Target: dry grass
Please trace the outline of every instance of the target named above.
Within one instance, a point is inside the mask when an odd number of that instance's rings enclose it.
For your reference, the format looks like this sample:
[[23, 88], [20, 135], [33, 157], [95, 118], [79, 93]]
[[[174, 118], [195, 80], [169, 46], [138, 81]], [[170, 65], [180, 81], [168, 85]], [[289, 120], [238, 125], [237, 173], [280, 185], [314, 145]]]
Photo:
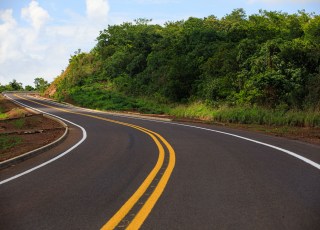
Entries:
[[8, 100], [1, 95], [0, 96], [0, 120], [11, 119], [15, 118], [19, 118], [24, 117], [30, 114], [28, 111], [21, 107], [20, 107], [9, 100]]

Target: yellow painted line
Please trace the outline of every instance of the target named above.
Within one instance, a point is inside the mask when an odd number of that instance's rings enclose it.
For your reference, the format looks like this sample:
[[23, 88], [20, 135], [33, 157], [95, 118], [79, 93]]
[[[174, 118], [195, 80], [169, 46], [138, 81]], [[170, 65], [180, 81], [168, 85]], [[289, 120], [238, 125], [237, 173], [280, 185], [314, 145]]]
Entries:
[[169, 151], [169, 164], [155, 189], [151, 195], [143, 206], [131, 222], [127, 228], [129, 230], [133, 229], [131, 230], [139, 229], [143, 223], [150, 213], [157, 201], [160, 197], [164, 190], [168, 182], [174, 168], [175, 164], [175, 154], [174, 150], [170, 144], [160, 135], [154, 132], [151, 132], [154, 134], [165, 144]]
[[63, 112], [85, 116], [118, 124], [126, 126], [131, 127], [145, 133], [151, 137], [158, 147], [159, 153], [158, 159], [156, 165], [148, 175], [147, 177], [135, 192], [127, 201], [106, 224], [101, 228], [102, 230], [113, 229], [117, 226], [120, 222], [128, 213], [146, 191], [163, 165], [165, 152], [163, 147], [159, 141], [156, 137], [158, 137], [164, 144], [167, 148], [169, 152], [169, 161], [168, 166], [165, 171], [158, 184], [151, 195], [143, 206], [139, 211], [132, 221], [128, 227], [128, 229], [138, 229], [143, 223], [162, 194], [171, 175], [175, 164], [175, 153], [172, 147], [162, 136], [157, 133], [142, 127], [131, 124], [97, 116], [86, 114], [70, 111], [52, 106], [33, 101], [22, 97], [15, 94], [16, 97], [41, 105], [55, 109]]
[[105, 230], [110, 229], [114, 229], [127, 214], [142, 196], [150, 185], [161, 168], [163, 164], [164, 158], [164, 150], [162, 146], [158, 140], [152, 135], [155, 139], [154, 139], [160, 151], [159, 152], [159, 156], [158, 161], [156, 165], [151, 172], [140, 186], [136, 191], [128, 200], [116, 213], [101, 229]]

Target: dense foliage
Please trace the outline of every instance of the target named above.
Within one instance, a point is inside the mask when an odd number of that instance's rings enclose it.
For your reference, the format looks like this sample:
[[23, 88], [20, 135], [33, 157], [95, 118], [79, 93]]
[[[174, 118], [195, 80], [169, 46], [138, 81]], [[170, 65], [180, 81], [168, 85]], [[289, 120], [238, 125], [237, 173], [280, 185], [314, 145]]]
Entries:
[[35, 88], [29, 85], [25, 85], [27, 86], [23, 87], [23, 84], [14, 79], [6, 85], [2, 85], [0, 82], [0, 93], [4, 92], [5, 91], [37, 91], [41, 93], [45, 93], [43, 92], [48, 88], [50, 84], [45, 80], [41, 77], [38, 77], [34, 79]]
[[16, 81], [18, 80], [14, 79], [6, 85], [1, 85], [1, 82], [0, 85], [0, 92], [7, 91], [18, 91], [23, 90], [23, 88], [22, 83]]
[[[243, 9], [236, 9], [230, 14], [220, 19], [212, 16], [203, 19], [191, 17], [187, 21], [167, 22], [164, 26], [150, 24], [150, 20], [139, 19], [132, 23], [124, 23], [120, 25], [112, 25], [99, 33], [96, 46], [88, 53], [84, 53], [79, 50], [70, 59], [69, 66], [53, 84], [55, 97], [62, 100], [70, 100], [76, 103], [98, 108], [109, 109], [105, 101], [115, 101], [123, 102], [122, 97], [138, 98], [145, 98], [157, 103], [180, 103], [202, 102], [210, 107], [233, 106], [259, 107], [270, 109], [320, 111], [320, 16], [300, 11], [294, 15], [280, 12], [261, 11], [257, 14], [247, 16]], [[123, 106], [128, 109], [140, 108], [134, 104]]]

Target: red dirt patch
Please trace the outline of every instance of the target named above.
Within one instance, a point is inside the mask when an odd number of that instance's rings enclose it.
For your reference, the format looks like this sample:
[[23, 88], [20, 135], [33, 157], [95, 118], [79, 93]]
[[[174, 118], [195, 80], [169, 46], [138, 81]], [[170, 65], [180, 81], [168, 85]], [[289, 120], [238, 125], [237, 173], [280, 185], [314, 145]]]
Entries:
[[0, 96], [0, 104], [1, 112], [6, 114], [7, 119], [0, 120], [0, 162], [20, 155], [51, 143], [61, 137], [65, 131], [65, 129], [61, 123], [43, 116], [42, 114], [34, 114], [23, 108]]

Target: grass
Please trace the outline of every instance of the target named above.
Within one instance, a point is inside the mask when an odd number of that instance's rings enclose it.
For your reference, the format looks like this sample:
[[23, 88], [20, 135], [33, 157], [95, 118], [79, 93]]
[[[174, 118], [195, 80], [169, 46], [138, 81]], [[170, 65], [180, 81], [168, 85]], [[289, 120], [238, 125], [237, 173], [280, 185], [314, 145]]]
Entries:
[[0, 150], [3, 151], [11, 148], [18, 145], [22, 142], [22, 139], [20, 137], [4, 135], [0, 135]]
[[194, 118], [218, 122], [228, 123], [243, 124], [252, 124], [274, 126], [304, 127], [320, 127], [320, 112], [314, 112], [296, 111], [292, 110], [288, 111], [280, 110], [272, 110], [263, 108], [255, 107], [224, 107], [216, 109], [199, 102], [188, 105], [181, 105], [170, 110], [169, 114], [181, 118]]
[[169, 114], [179, 118], [187, 118], [196, 119], [209, 120], [213, 120], [213, 118], [215, 114], [216, 111], [215, 111], [202, 103], [192, 103], [194, 104], [186, 105], [179, 105], [170, 109]]
[[22, 129], [23, 128], [25, 124], [25, 120], [23, 119], [18, 119], [16, 120], [15, 120], [11, 122], [14, 126], [14, 127], [18, 129]]
[[24, 117], [25, 115], [25, 110], [24, 110], [20, 108], [13, 108], [10, 112], [10, 116], [13, 117]]
[[0, 108], [0, 119], [6, 119], [7, 117], [6, 113], [4, 113], [5, 111], [3, 107], [1, 105]]
[[6, 119], [8, 117], [7, 114], [3, 113], [0, 113], [0, 119]]
[[140, 98], [133, 98], [117, 92], [109, 91], [97, 88], [89, 87], [75, 88], [70, 92], [70, 98], [74, 104], [85, 107], [95, 109], [105, 110], [122, 111], [129, 111], [145, 113], [154, 114], [162, 114], [169, 110], [166, 105], [161, 105], [151, 100]]

